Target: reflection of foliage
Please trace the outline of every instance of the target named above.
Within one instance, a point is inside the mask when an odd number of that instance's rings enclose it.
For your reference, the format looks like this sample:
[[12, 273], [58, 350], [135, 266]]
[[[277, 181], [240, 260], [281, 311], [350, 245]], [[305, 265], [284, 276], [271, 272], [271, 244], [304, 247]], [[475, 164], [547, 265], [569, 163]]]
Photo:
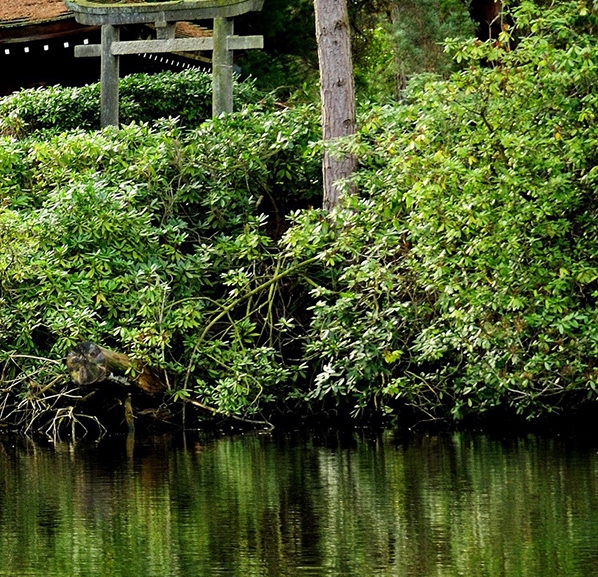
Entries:
[[359, 434], [330, 436], [305, 438], [256, 436], [198, 442], [188, 437], [186, 452], [164, 438], [136, 447], [134, 457], [116, 442], [97, 448], [58, 446], [58, 452], [31, 446], [0, 445], [0, 484], [3, 488], [0, 515], [0, 574], [67, 577], [104, 575], [124, 577], [182, 575], [189, 577], [224, 574], [234, 577], [277, 577], [303, 574], [396, 577], [502, 574], [507, 558], [509, 573], [525, 577], [565, 574], [569, 577], [591, 576], [594, 567], [593, 546], [597, 517], [595, 483], [598, 470], [595, 454], [573, 451], [564, 442], [531, 438], [499, 442], [481, 436], [455, 435], [447, 437], [424, 436], [399, 444], [390, 435], [365, 439]]

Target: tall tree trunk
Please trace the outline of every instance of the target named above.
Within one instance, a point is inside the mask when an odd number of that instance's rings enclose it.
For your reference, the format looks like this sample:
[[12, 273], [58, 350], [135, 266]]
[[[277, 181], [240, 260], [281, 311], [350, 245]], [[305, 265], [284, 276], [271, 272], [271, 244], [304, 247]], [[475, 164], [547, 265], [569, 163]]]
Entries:
[[[347, 0], [314, 0], [316, 31], [319, 62], [322, 106], [322, 125], [324, 141], [330, 141], [337, 138], [354, 134], [356, 129], [355, 112], [355, 95], [352, 64], [350, 30], [347, 6]], [[323, 164], [323, 175], [324, 189], [323, 206], [328, 212], [337, 205], [339, 200], [339, 189], [336, 183], [341, 179], [348, 178], [355, 169], [356, 161], [353, 155], [336, 156], [325, 150]]]

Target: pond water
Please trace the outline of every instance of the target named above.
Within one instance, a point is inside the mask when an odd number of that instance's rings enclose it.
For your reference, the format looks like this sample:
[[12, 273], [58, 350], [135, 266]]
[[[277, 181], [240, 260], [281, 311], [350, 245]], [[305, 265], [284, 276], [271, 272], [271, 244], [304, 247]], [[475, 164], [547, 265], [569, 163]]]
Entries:
[[598, 455], [595, 447], [582, 446], [559, 439], [533, 436], [505, 439], [465, 433], [402, 438], [391, 432], [372, 434], [356, 432], [340, 434], [259, 434], [213, 439], [160, 437], [133, 444], [122, 438], [95, 446], [59, 446], [49, 449], [22, 442], [0, 442], [0, 576], [237, 577], [334, 577], [418, 576], [595, 577], [598, 573]]

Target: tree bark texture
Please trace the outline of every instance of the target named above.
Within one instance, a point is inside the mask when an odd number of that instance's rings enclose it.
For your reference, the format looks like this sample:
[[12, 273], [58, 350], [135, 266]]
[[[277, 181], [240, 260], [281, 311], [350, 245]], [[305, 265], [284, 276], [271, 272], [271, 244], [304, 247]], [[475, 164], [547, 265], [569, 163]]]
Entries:
[[[356, 129], [355, 110], [355, 96], [351, 49], [350, 27], [346, 0], [314, 0], [316, 32], [319, 62], [322, 106], [322, 132], [324, 141], [332, 141], [340, 137], [353, 135]], [[336, 184], [339, 180], [348, 178], [355, 169], [356, 161], [354, 155], [344, 155], [340, 157], [326, 150], [324, 154], [323, 167], [323, 179], [324, 189], [323, 206], [325, 210], [330, 211], [338, 204], [340, 191]]]

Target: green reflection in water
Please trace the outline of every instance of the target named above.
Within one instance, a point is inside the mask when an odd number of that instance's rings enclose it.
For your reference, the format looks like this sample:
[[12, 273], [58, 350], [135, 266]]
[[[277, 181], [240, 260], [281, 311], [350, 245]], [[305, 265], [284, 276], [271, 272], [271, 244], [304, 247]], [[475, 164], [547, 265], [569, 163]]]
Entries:
[[189, 441], [182, 447], [170, 438], [154, 439], [127, 451], [124, 440], [92, 448], [62, 446], [50, 451], [33, 445], [0, 444], [0, 576], [33, 576], [206, 577], [385, 576], [410, 577], [452, 576], [592, 577], [598, 574], [598, 459], [595, 450], [570, 447], [563, 441], [530, 436], [502, 442], [478, 435], [421, 436], [400, 442], [387, 432], [372, 439], [358, 434], [346, 436], [280, 436], [259, 435], [206, 441]]

